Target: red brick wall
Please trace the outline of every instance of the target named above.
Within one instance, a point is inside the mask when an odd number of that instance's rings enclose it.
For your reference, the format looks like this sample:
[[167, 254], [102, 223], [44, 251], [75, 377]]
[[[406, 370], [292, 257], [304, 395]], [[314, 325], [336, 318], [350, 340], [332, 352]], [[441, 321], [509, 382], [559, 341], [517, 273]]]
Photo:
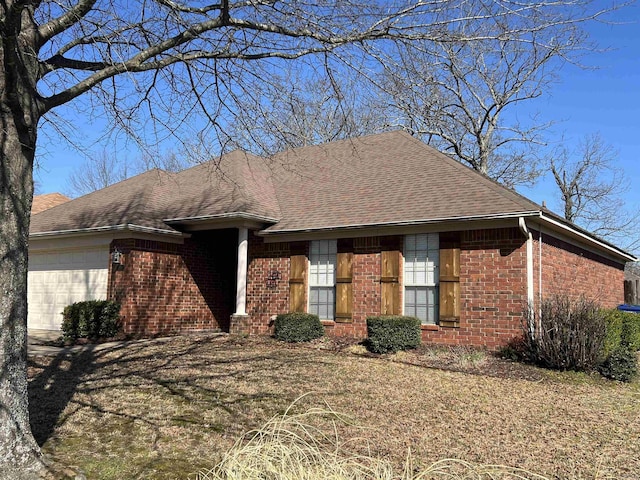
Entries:
[[423, 342], [451, 345], [468, 345], [495, 348], [505, 344], [511, 339], [519, 334], [523, 308], [526, 301], [526, 242], [521, 232], [516, 228], [465, 231], [461, 233], [460, 243], [461, 247], [460, 265], [461, 313], [460, 328], [444, 328], [436, 326], [423, 326]]
[[[180, 245], [135, 240], [117, 241], [112, 244], [125, 253], [124, 265], [116, 269], [111, 264], [109, 296], [122, 301], [125, 330], [130, 333], [159, 334], [208, 329], [228, 330], [235, 303], [235, 288], [237, 233], [234, 229], [195, 235]], [[523, 308], [526, 301], [526, 241], [518, 228], [465, 231], [460, 233], [460, 264], [461, 312], [459, 328], [424, 326], [423, 342], [453, 345], [461, 344], [497, 348], [519, 334]], [[247, 317], [241, 327], [250, 334], [271, 333], [272, 315], [289, 312], [289, 282], [290, 254], [308, 254], [308, 242], [264, 243], [263, 239], [250, 232], [247, 292]], [[599, 301], [605, 306], [615, 306], [623, 300], [623, 270], [620, 266], [546, 235], [542, 249], [543, 295], [559, 292], [575, 295], [584, 294]], [[403, 236], [353, 238], [353, 317], [350, 323], [325, 322], [328, 333], [337, 336], [366, 337], [366, 316], [379, 314], [381, 305], [381, 250], [402, 250]], [[540, 260], [537, 233], [533, 251], [535, 293], [537, 298]]]
[[[461, 233], [461, 317], [460, 328], [443, 328], [436, 326], [424, 326], [422, 339], [426, 342], [454, 345], [459, 344], [493, 347], [503, 344], [519, 333], [521, 314], [526, 295], [526, 249], [523, 236], [517, 228], [509, 229], [481, 230]], [[250, 333], [266, 333], [270, 331], [271, 315], [288, 312], [288, 292], [289, 252], [287, 243], [263, 244], [260, 238], [252, 237], [250, 241], [250, 256], [248, 298], [248, 312], [251, 317]], [[403, 236], [359, 238], [353, 240], [353, 321], [349, 323], [326, 322], [326, 328], [329, 335], [360, 337], [366, 337], [366, 316], [380, 314], [381, 301], [380, 292], [381, 250], [402, 249]], [[265, 273], [279, 271], [278, 284], [267, 289]]]
[[246, 333], [257, 334], [264, 334], [271, 331], [271, 317], [277, 314], [289, 312], [289, 289], [290, 257], [292, 250], [296, 253], [307, 254], [306, 250], [295, 252], [297, 248], [305, 248], [306, 241], [304, 245], [287, 243], [265, 243], [250, 230], [249, 235], [248, 255], [249, 259], [247, 281], [246, 309], [249, 316], [246, 326]]
[[230, 316], [235, 302], [235, 273], [237, 234], [235, 230], [223, 230], [206, 234], [195, 234], [182, 245], [142, 240], [117, 240], [112, 242], [111, 249], [117, 247], [124, 255], [122, 266], [110, 264], [109, 297], [122, 302], [121, 314], [125, 333], [145, 335], [169, 334], [188, 331], [228, 329]]
[[[583, 295], [589, 299], [598, 302], [603, 308], [613, 308], [620, 304], [624, 303], [624, 265], [617, 264], [591, 252], [579, 248], [547, 234], [542, 234], [542, 297], [563, 293], [575, 298]], [[539, 234], [535, 232], [535, 239], [534, 257], [536, 265], [534, 282], [537, 296], [539, 288], [539, 280], [537, 266], [539, 262]]]
[[[261, 238], [250, 233], [249, 244], [249, 258], [247, 296], [247, 311], [250, 317], [247, 333], [254, 334], [270, 333], [272, 325], [271, 316], [289, 312], [289, 255], [294, 254], [308, 254], [308, 242], [264, 244]], [[346, 323], [325, 322], [327, 333], [334, 336], [366, 337], [366, 316], [379, 314], [381, 306], [380, 288], [381, 250], [402, 249], [402, 236], [353, 239], [354, 252], [352, 281], [353, 289], [353, 322]]]

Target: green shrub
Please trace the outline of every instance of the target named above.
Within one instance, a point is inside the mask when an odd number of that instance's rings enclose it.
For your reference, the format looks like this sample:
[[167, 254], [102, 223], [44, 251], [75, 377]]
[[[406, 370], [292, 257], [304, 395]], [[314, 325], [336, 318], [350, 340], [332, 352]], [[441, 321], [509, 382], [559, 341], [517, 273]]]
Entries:
[[526, 360], [544, 367], [561, 370], [587, 371], [595, 369], [602, 361], [606, 335], [606, 324], [605, 315], [596, 303], [583, 298], [574, 301], [565, 296], [555, 295], [542, 300], [539, 311], [528, 307], [524, 315], [523, 330], [523, 353]]
[[603, 355], [604, 359], [610, 356], [613, 351], [617, 350], [620, 346], [626, 346], [632, 351], [640, 351], [640, 314], [613, 309], [604, 311], [606, 318], [606, 334]]
[[62, 327], [63, 337], [65, 341], [74, 341], [80, 338], [96, 339], [101, 338], [107, 338], [115, 336], [120, 330], [119, 314], [120, 306], [117, 302], [106, 300], [91, 300], [89, 301], [77, 302], [66, 307], [63, 311], [63, 318]]
[[277, 316], [274, 325], [274, 335], [276, 339], [292, 343], [297, 342], [306, 342], [324, 336], [324, 328], [317, 315], [305, 313], [288, 313], [286, 314], [281, 314]]
[[367, 331], [368, 337], [366, 343], [369, 350], [374, 353], [382, 353], [395, 352], [415, 348], [421, 344], [421, 324], [420, 320], [414, 317], [400, 316], [367, 317]]
[[609, 379], [627, 382], [631, 381], [637, 372], [638, 370], [638, 362], [636, 353], [626, 346], [623, 345], [611, 353], [603, 363], [598, 368], [599, 373]]
[[623, 319], [623, 312], [616, 310], [604, 310], [603, 312], [605, 316], [606, 326], [606, 333], [603, 348], [603, 353], [602, 358], [607, 358], [615, 351], [620, 348], [622, 339]]
[[622, 339], [621, 343], [629, 348], [633, 352], [640, 351], [640, 314], [629, 312], [620, 312], [624, 314], [623, 318], [621, 335]]

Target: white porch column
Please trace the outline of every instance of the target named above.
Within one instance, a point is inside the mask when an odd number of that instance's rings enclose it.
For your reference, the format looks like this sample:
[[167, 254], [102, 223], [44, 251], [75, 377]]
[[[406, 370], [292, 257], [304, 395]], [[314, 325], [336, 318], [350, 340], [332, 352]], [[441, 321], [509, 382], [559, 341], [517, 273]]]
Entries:
[[248, 229], [245, 227], [238, 227], [237, 270], [236, 306], [234, 315], [246, 315], [246, 291], [247, 279], [248, 257]]

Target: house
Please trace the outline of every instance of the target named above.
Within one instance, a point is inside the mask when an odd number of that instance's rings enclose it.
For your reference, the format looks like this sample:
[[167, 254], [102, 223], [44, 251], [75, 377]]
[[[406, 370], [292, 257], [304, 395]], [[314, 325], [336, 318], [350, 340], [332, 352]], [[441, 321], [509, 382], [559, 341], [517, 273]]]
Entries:
[[624, 263], [636, 259], [630, 254], [598, 238], [523, 197], [442, 154], [405, 133], [397, 131], [286, 151], [266, 159], [238, 151], [176, 174], [155, 169], [33, 216], [30, 231], [29, 326], [58, 329], [62, 307], [76, 300], [107, 297], [121, 302], [124, 331], [132, 334], [151, 335], [214, 329], [255, 334], [270, 332], [273, 315], [290, 311], [317, 312], [331, 335], [365, 337], [367, 315], [402, 314], [420, 317], [424, 342], [498, 347], [519, 333], [524, 305], [551, 294], [585, 295], [610, 308], [623, 302]]
[[56, 192], [52, 193], [44, 194], [34, 196], [32, 206], [31, 213], [36, 214], [48, 209], [66, 202], [70, 200], [70, 198], [66, 196]]

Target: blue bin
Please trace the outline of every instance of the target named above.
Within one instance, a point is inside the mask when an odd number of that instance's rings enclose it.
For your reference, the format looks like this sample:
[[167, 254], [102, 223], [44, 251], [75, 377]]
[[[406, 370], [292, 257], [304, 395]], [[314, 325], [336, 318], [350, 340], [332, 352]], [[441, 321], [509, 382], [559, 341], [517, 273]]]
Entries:
[[617, 307], [617, 309], [623, 311], [636, 313], [640, 313], [640, 305], [634, 305], [622, 304]]

